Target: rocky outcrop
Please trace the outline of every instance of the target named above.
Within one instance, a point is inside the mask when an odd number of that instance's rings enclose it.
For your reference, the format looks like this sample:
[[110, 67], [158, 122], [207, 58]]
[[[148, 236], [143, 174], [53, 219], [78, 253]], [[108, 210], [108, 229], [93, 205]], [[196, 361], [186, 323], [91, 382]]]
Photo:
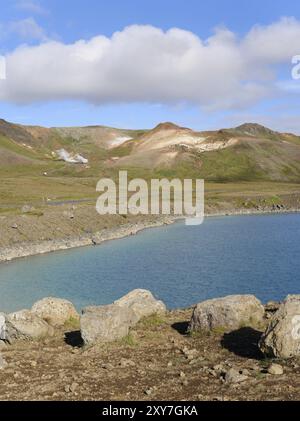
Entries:
[[135, 324], [145, 317], [148, 317], [155, 314], [164, 314], [166, 311], [166, 306], [162, 301], [156, 300], [150, 291], [141, 289], [136, 289], [126, 295], [113, 303], [119, 306], [131, 309], [134, 316], [131, 324]]
[[121, 339], [128, 335], [130, 326], [132, 325], [135, 315], [131, 309], [117, 305], [112, 304], [112, 305], [88, 307], [84, 309], [80, 321], [81, 336], [85, 344], [90, 345], [99, 342], [110, 342]]
[[281, 305], [270, 321], [268, 326], [260, 341], [259, 346], [262, 352], [267, 356], [281, 358], [286, 359], [284, 358], [296, 357], [300, 356], [300, 295], [289, 295]]
[[258, 299], [252, 295], [235, 295], [217, 299], [213, 299], [200, 303], [195, 307], [189, 327], [190, 331], [212, 330], [216, 328], [233, 329], [237, 329], [244, 326], [254, 326], [262, 322], [264, 315], [264, 308]]
[[33, 340], [43, 338], [48, 336], [52, 336], [54, 332], [53, 328], [46, 322], [39, 317], [34, 314], [29, 310], [23, 310], [18, 312], [12, 313], [8, 315], [2, 314], [0, 316], [0, 339], [7, 342], [11, 343], [18, 340]]
[[63, 326], [67, 322], [71, 320], [79, 320], [79, 315], [71, 302], [64, 299], [49, 297], [50, 298], [45, 298], [39, 301], [34, 304], [31, 311], [42, 319], [48, 323], [53, 326]]

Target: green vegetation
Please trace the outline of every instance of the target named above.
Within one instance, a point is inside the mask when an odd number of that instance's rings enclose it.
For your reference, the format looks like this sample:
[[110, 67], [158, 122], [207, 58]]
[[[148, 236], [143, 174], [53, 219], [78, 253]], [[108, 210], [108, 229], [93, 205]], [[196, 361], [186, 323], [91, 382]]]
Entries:
[[144, 327], [154, 327], [161, 326], [165, 321], [163, 317], [159, 315], [155, 314], [155, 315], [150, 316], [144, 319], [140, 322]]
[[122, 343], [120, 344], [130, 347], [134, 347], [138, 345], [138, 343], [135, 338], [134, 338], [132, 334], [128, 334], [126, 337], [122, 338], [120, 342]]
[[[193, 150], [187, 153], [179, 149], [176, 157], [171, 164], [153, 165], [144, 167], [133, 161], [130, 165], [116, 166], [112, 158], [125, 158], [132, 155], [136, 147], [151, 133], [157, 135], [158, 127], [153, 132], [112, 129], [100, 126], [87, 128], [49, 129], [33, 127], [27, 128], [0, 121], [0, 211], [2, 215], [19, 213], [22, 204], [29, 204], [39, 209], [28, 216], [43, 217], [44, 208], [53, 202], [90, 199], [93, 205], [98, 193], [94, 190], [100, 177], [108, 177], [117, 180], [119, 169], [128, 169], [129, 179], [142, 178], [148, 181], [153, 178], [204, 178], [206, 182], [206, 205], [217, 209], [225, 203], [229, 203], [233, 207], [248, 209], [285, 204], [288, 195], [299, 196], [300, 174], [300, 137], [276, 133], [257, 125], [246, 124], [236, 129], [213, 132], [198, 133], [199, 136], [210, 136], [213, 141], [226, 141], [236, 136], [244, 136], [240, 142], [224, 149], [201, 153]], [[81, 154], [89, 159], [88, 165], [76, 165], [58, 161], [52, 154], [61, 147], [71, 152]], [[133, 139], [116, 148], [110, 149], [104, 145], [109, 136], [131, 136]], [[252, 137], [245, 137], [249, 131]]]

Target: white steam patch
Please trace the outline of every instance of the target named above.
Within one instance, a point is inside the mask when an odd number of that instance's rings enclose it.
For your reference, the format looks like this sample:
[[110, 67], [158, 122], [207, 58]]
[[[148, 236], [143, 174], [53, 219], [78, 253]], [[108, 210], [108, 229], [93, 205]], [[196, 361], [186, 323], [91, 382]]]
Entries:
[[79, 154], [71, 154], [64, 149], [62, 149], [57, 151], [57, 154], [60, 159], [68, 163], [77, 164], [86, 164], [88, 163], [88, 159], [85, 158]]

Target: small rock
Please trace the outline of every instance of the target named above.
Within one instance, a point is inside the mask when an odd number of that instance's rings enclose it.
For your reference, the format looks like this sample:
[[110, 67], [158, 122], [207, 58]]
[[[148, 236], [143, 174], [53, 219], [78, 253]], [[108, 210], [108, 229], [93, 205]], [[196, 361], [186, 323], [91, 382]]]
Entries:
[[184, 372], [182, 372], [184, 371], [180, 372], [180, 376], [181, 378], [185, 378], [186, 376]]
[[122, 358], [119, 364], [120, 367], [124, 368], [131, 367], [135, 366], [135, 365], [134, 361], [128, 359]]
[[112, 364], [108, 363], [105, 363], [101, 365], [101, 368], [107, 370], [112, 370], [114, 368]]
[[184, 347], [182, 351], [186, 358], [190, 361], [195, 359], [198, 355], [198, 351], [195, 349], [189, 349], [186, 347]]
[[213, 370], [221, 374], [225, 372], [224, 368], [222, 364], [218, 364], [217, 366], [216, 364], [213, 368]]
[[283, 367], [281, 365], [273, 363], [273, 365], [272, 363], [268, 369], [268, 373], [272, 375], [282, 375], [284, 372]]
[[239, 383], [246, 381], [248, 378], [248, 376], [246, 376], [240, 373], [240, 372], [233, 368], [231, 368], [225, 375], [225, 379], [226, 383], [236, 384]]
[[73, 393], [78, 389], [79, 385], [79, 384], [75, 382], [73, 382], [69, 388], [71, 390], [69, 391]]
[[75, 218], [75, 216], [73, 212], [71, 211], [64, 211], [63, 214], [64, 217], [71, 219], [71, 220]]
[[172, 367], [173, 365], [172, 361], [169, 361], [167, 365], [168, 367]]
[[34, 369], [37, 365], [37, 362], [36, 361], [33, 361], [32, 360], [31, 365]]
[[34, 211], [35, 209], [35, 208], [29, 205], [24, 205], [21, 209], [22, 213], [29, 213]]
[[1, 354], [0, 355], [0, 370], [2, 370], [6, 368], [8, 364], [7, 363]]
[[148, 396], [150, 396], [153, 392], [153, 390], [151, 389], [146, 389], [144, 393]]
[[11, 228], [14, 229], [18, 229], [18, 225], [15, 223], [11, 225]]

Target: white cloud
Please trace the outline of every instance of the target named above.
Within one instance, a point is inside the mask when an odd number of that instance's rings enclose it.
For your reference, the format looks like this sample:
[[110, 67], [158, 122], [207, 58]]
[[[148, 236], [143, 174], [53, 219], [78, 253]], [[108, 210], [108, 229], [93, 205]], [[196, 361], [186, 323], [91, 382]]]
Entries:
[[43, 28], [32, 18], [27, 18], [20, 20], [12, 21], [5, 23], [0, 23], [0, 38], [5, 39], [12, 37], [17, 37], [23, 41], [29, 41], [33, 40], [42, 41], [46, 41], [47, 37], [45, 32]]
[[25, 103], [37, 101], [64, 99], [78, 99], [100, 104], [111, 102], [179, 103], [188, 102], [199, 104], [207, 109], [226, 108], [241, 108], [254, 104], [261, 99], [281, 94], [276, 75], [278, 65], [291, 62], [291, 56], [300, 52], [300, 21], [285, 18], [267, 27], [255, 27], [241, 39], [226, 28], [218, 28], [210, 38], [203, 40], [191, 32], [175, 28], [165, 32], [155, 27], [134, 25], [116, 33], [110, 38], [101, 35], [87, 41], [81, 40], [69, 45], [53, 41], [47, 41], [38, 46], [23, 46], [7, 55], [7, 79], [0, 89], [0, 100]]
[[12, 33], [16, 34], [21, 38], [25, 40], [46, 40], [46, 36], [45, 32], [41, 26], [32, 18], [27, 18], [22, 20], [10, 22], [8, 25], [8, 30]]
[[33, 0], [20, 0], [16, 2], [16, 8], [20, 10], [21, 10], [35, 14], [43, 15], [48, 13], [46, 9], [40, 4], [40, 2]]

